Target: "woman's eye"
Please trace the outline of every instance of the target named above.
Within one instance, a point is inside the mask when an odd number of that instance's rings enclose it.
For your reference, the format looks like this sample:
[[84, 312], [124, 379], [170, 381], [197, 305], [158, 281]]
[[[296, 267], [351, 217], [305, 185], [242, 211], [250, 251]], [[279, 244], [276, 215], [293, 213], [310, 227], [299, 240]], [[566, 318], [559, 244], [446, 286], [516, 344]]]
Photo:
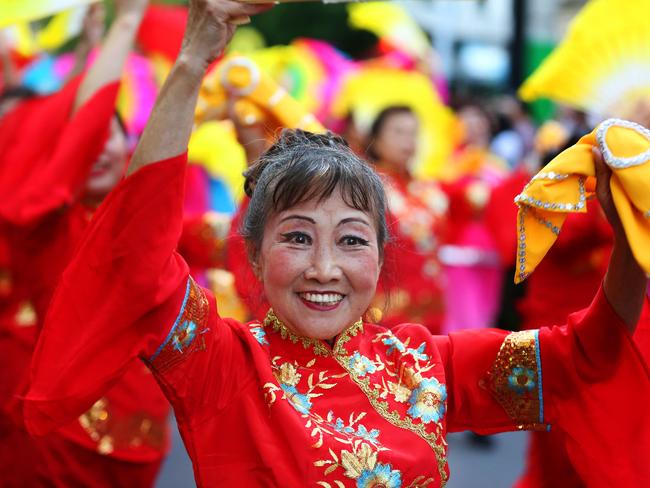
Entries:
[[342, 243], [347, 246], [366, 246], [370, 243], [368, 241], [359, 237], [355, 236], [344, 236], [341, 240]]
[[311, 237], [304, 233], [300, 232], [292, 232], [290, 233], [282, 234], [283, 242], [286, 242], [294, 244], [303, 245], [307, 245], [311, 243]]

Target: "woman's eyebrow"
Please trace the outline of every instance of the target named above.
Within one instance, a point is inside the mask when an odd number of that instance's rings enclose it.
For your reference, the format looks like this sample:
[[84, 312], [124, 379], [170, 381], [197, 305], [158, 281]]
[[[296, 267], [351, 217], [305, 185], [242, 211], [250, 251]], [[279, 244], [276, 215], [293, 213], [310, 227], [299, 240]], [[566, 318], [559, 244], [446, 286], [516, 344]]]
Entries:
[[364, 219], [356, 217], [349, 217], [351, 218], [346, 218], [341, 220], [337, 225], [337, 227], [345, 224], [354, 222], [364, 224], [362, 225], [370, 226], [369, 222], [368, 222]]
[[315, 220], [309, 217], [301, 215], [290, 215], [288, 216], [283, 218], [280, 222], [281, 223], [286, 221], [295, 219], [296, 220], [303, 220], [311, 223], [314, 224], [316, 223]]

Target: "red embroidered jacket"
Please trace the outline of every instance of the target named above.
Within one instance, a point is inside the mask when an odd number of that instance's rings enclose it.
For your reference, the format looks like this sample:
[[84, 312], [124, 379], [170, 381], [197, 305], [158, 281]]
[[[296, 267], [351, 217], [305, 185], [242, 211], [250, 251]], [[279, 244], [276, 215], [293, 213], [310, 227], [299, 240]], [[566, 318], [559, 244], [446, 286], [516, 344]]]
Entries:
[[418, 324], [404, 324], [391, 330], [361, 321], [351, 325], [336, 338], [334, 345], [294, 335], [270, 311], [263, 322], [242, 323], [219, 316], [213, 296], [189, 279], [186, 264], [174, 250], [181, 228], [184, 155], [145, 167], [126, 180], [104, 203], [58, 288], [33, 364], [31, 388], [24, 405], [27, 427], [34, 433], [44, 432], [77, 415], [138, 356], [151, 368], [173, 406], [199, 486], [308, 486], [339, 487], [350, 486], [431, 487], [444, 485], [448, 477], [445, 436], [447, 432], [468, 429], [484, 433], [526, 429], [545, 429], [557, 425], [569, 433], [568, 452], [589, 486], [641, 486], [650, 482], [650, 468], [644, 458], [650, 441], [648, 419], [642, 415], [649, 399], [648, 373], [627, 331], [600, 291], [590, 308], [569, 318], [568, 326], [514, 333], [496, 330], [463, 331], [449, 336], [435, 336]]

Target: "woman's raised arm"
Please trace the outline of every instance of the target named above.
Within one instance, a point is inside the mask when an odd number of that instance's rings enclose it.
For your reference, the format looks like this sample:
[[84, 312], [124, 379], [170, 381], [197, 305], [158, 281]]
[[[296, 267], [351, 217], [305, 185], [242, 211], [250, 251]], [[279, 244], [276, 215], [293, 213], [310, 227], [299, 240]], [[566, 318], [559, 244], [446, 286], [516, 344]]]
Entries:
[[208, 67], [222, 52], [234, 33], [237, 25], [248, 22], [248, 16], [261, 12], [269, 8], [269, 5], [251, 5], [232, 0], [191, 0], [187, 25], [180, 53], [159, 95], [155, 106], [126, 173], [131, 174], [143, 166], [178, 155], [186, 151], [192, 129], [196, 102], [203, 77]]
[[600, 204], [614, 232], [614, 245], [603, 286], [605, 295], [614, 310], [626, 325], [630, 333], [633, 334], [638, 323], [643, 305], [647, 283], [647, 277], [637, 262], [631, 251], [622, 223], [615, 207], [610, 187], [611, 170], [604, 161], [600, 149], [592, 149], [596, 169], [597, 185], [596, 193]]
[[138, 29], [149, 0], [115, 0], [116, 16], [111, 26], [95, 61], [85, 74], [77, 92], [74, 107], [75, 112], [80, 108], [100, 89], [111, 82], [119, 81], [122, 75], [122, 71], [132, 47]]

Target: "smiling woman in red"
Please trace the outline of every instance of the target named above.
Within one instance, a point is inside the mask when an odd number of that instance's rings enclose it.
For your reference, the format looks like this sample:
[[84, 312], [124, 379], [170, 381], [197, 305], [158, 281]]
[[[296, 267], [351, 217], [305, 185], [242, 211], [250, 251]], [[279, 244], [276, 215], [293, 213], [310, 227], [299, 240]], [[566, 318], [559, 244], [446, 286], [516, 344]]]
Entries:
[[[139, 357], [153, 371], [172, 404], [199, 486], [431, 487], [444, 485], [448, 477], [445, 436], [450, 431], [469, 429], [484, 433], [560, 426], [572, 435], [568, 450], [581, 474], [595, 486], [638, 485], [650, 480], [650, 472], [643, 456], [650, 437], [642, 411], [650, 400], [647, 372], [629, 335], [638, 321], [646, 279], [632, 257], [624, 234], [619, 232], [605, 283], [588, 309], [570, 317], [565, 327], [511, 333], [495, 330], [466, 331], [436, 337], [419, 324], [405, 324], [389, 329], [360, 320], [375, 292], [387, 236], [385, 196], [380, 178], [336, 136], [287, 130], [247, 174], [246, 187], [251, 200], [243, 224], [250, 260], [272, 306], [263, 321], [245, 324], [220, 316], [213, 296], [188, 277], [187, 266], [175, 249], [182, 226], [182, 199], [187, 144], [191, 130], [194, 106], [205, 68], [222, 51], [241, 18], [266, 8], [227, 0], [191, 1], [186, 38], [133, 159], [126, 179], [101, 207], [58, 288], [33, 363], [31, 387], [24, 406], [26, 424], [33, 433], [42, 433], [75, 416]], [[617, 217], [605, 183], [597, 190], [615, 225]], [[610, 420], [622, 403], [635, 423], [620, 421], [614, 428]], [[606, 182], [607, 168], [599, 163], [599, 181]]]

